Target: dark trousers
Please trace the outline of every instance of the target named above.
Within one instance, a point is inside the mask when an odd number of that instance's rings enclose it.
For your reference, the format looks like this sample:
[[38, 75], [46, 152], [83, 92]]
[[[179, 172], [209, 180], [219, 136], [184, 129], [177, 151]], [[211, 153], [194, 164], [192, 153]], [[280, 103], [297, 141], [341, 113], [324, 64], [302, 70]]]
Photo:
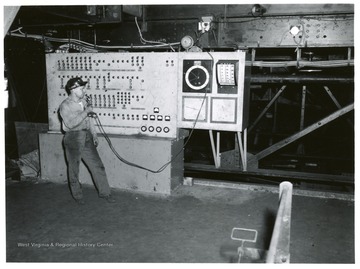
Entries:
[[81, 160], [83, 160], [90, 172], [100, 197], [105, 197], [110, 195], [110, 189], [103, 163], [93, 142], [93, 137], [90, 131], [83, 130], [85, 131], [74, 131], [66, 132], [64, 139], [64, 144], [68, 168], [68, 176], [70, 189], [74, 199], [82, 199], [83, 197], [81, 186], [79, 180], [79, 168]]

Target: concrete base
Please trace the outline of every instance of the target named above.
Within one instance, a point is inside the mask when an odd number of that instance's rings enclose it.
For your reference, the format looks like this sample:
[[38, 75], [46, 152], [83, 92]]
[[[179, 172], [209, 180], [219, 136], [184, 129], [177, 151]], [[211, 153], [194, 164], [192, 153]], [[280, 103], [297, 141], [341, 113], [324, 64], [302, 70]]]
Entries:
[[[165, 194], [167, 195], [181, 183], [183, 178], [183, 151], [160, 173], [154, 173], [135, 167], [125, 164], [118, 159], [111, 150], [105, 138], [99, 135], [99, 141], [98, 152], [104, 164], [110, 185], [113, 188], [132, 190], [143, 192]], [[112, 144], [120, 156], [128, 161], [152, 170], [157, 170], [166, 163], [170, 161], [172, 157], [182, 150], [183, 144], [183, 140], [158, 139], [123, 136], [109, 136]], [[40, 160], [41, 170], [41, 178], [53, 182], [67, 182], [67, 169], [64, 150], [62, 142], [63, 138], [63, 134], [59, 133], [41, 133], [39, 136]], [[93, 184], [91, 176], [85, 165], [81, 163], [80, 170], [79, 179], [82, 184]]]

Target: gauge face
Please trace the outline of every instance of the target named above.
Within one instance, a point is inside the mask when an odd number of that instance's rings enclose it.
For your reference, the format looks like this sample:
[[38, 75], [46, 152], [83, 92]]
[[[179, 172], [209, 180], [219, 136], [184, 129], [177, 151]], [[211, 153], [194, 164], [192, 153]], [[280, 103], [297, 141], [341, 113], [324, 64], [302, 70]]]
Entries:
[[207, 86], [209, 82], [209, 78], [210, 78], [208, 70], [204, 67], [200, 65], [199, 66], [195, 65], [195, 66], [190, 67], [185, 74], [185, 79], [186, 83], [191, 89], [196, 90], [200, 90]]
[[212, 83], [212, 64], [213, 66], [212, 60], [204, 59], [185, 59], [183, 62], [183, 79], [182, 81], [183, 87], [182, 91], [190, 93], [204, 93], [206, 92], [211, 93]]

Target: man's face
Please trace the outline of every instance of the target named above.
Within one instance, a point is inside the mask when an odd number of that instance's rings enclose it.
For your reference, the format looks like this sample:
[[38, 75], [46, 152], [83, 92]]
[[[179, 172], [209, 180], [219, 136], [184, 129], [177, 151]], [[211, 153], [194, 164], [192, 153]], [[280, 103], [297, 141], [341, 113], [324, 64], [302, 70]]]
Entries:
[[85, 96], [85, 92], [84, 90], [85, 86], [79, 86], [72, 90], [73, 94], [80, 99], [81, 99]]

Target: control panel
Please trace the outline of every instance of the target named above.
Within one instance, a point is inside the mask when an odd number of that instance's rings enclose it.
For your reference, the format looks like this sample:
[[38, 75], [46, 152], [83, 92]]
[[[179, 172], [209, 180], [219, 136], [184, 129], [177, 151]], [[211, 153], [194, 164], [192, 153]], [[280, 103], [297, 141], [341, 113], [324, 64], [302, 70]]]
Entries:
[[169, 138], [177, 137], [177, 125], [178, 53], [118, 53], [88, 53], [50, 54], [46, 55], [48, 98], [49, 129], [53, 131], [60, 131], [61, 127], [58, 110], [61, 103], [67, 96], [65, 86], [68, 80], [73, 77], [79, 77], [88, 82], [86, 86], [86, 94], [99, 118], [103, 128], [108, 134], [133, 135], [140, 135]]
[[128, 53], [124, 52], [100, 53], [78, 53], [46, 54], [49, 127], [50, 131], [61, 131], [61, 125], [58, 110], [61, 102], [68, 97], [64, 87], [70, 78], [79, 77], [88, 82], [85, 87], [87, 98], [92, 105], [100, 120], [103, 129], [109, 134], [130, 135], [140, 135], [164, 138], [178, 138], [179, 128], [192, 129], [206, 129], [224, 131], [241, 131], [246, 128], [248, 113], [247, 105], [248, 92], [245, 81], [245, 52], [241, 51], [233, 52], [150, 52]]
[[178, 128], [188, 128], [231, 131], [241, 131], [246, 128], [248, 112], [247, 106], [248, 102], [248, 89], [246, 89], [245, 76], [245, 61], [246, 53], [242, 51], [234, 52], [207, 52], [179, 53], [179, 77], [180, 81], [178, 91]]

